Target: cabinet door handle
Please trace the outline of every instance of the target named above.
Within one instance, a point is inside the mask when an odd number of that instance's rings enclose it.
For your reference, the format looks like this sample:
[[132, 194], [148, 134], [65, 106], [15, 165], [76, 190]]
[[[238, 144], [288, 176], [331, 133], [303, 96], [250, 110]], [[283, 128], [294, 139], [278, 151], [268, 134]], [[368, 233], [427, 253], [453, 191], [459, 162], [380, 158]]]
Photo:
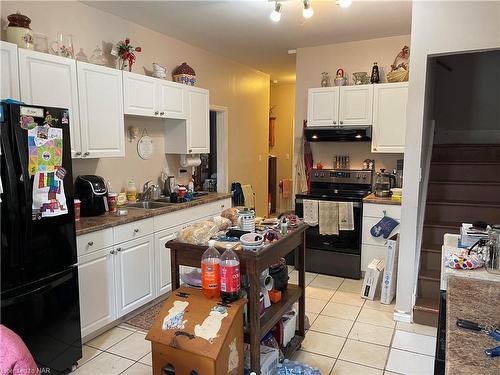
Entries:
[[80, 156], [83, 154], [79, 151], [78, 151], [76, 152], [75, 153], [76, 156]]
[[115, 250], [111, 250], [110, 253], [110, 254], [114, 255], [115, 254]]
[[158, 111], [155, 111], [154, 114], [155, 115], [157, 116], [159, 113]]
[[340, 121], [341, 126], [343, 123], [343, 121]]
[[136, 227], [134, 230], [134, 233], [138, 233], [139, 231], [138, 227], [137, 229]]
[[333, 123], [335, 126], [337, 122], [335, 121], [333, 121]]
[[192, 153], [192, 149], [189, 149], [189, 153]]
[[88, 244], [88, 246], [93, 246], [94, 245], [93, 241], [89, 241]]
[[163, 116], [164, 114], [164, 112], [160, 112], [160, 115]]
[[123, 251], [122, 250], [121, 246], [120, 248], [119, 246], [116, 250], [119, 252]]
[[90, 153], [88, 152], [86, 152], [82, 155], [85, 157], [90, 155]]

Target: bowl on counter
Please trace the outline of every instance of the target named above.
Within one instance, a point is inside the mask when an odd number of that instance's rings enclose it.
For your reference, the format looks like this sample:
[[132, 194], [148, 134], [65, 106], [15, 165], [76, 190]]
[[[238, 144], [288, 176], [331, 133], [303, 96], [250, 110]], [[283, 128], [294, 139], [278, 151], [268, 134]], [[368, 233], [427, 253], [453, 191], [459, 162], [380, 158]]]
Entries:
[[264, 236], [260, 234], [254, 232], [250, 232], [252, 233], [247, 233], [241, 236], [240, 239], [240, 243], [241, 247], [245, 250], [251, 251], [255, 251], [259, 249], [263, 246]]

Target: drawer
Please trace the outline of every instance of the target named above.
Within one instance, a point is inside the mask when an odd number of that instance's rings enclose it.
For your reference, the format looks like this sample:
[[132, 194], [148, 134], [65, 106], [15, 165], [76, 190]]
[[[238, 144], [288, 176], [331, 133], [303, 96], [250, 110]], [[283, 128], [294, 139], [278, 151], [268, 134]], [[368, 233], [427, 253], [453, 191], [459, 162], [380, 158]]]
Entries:
[[197, 221], [203, 218], [218, 215], [225, 209], [231, 207], [231, 198], [221, 200], [197, 206], [154, 217], [154, 230], [155, 232], [173, 227], [174, 226], [180, 225]]
[[385, 246], [381, 246], [373, 245], [362, 244], [361, 257], [361, 271], [366, 271], [368, 265], [374, 258], [381, 259], [385, 262], [386, 258], [386, 254], [387, 250]]
[[371, 204], [373, 203], [363, 203], [363, 216], [382, 218], [384, 215], [384, 210], [386, 213], [386, 215], [391, 217], [395, 219], [401, 219], [401, 206], [397, 205]]
[[153, 218], [149, 218], [147, 219], [141, 220], [118, 226], [113, 228], [114, 232], [114, 244], [116, 244], [127, 241], [147, 235], [152, 234], [154, 225], [153, 224]]
[[79, 236], [77, 236], [77, 255], [80, 256], [88, 254], [93, 252], [113, 245], [113, 228], [109, 228], [103, 230], [94, 232]]
[[[373, 237], [370, 232], [371, 228], [380, 221], [381, 218], [367, 217], [363, 217], [362, 243], [363, 245], [365, 244], [370, 245], [385, 246], [387, 239], [384, 239], [382, 236], [378, 237]], [[391, 233], [390, 237], [400, 232], [400, 225], [398, 225]], [[395, 219], [399, 222], [401, 220]]]

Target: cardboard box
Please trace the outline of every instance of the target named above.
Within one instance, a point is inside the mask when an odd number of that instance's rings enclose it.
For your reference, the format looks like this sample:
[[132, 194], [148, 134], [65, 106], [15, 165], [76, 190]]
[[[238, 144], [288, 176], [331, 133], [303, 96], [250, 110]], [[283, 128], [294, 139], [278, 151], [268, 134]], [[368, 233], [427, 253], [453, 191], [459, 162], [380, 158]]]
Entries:
[[393, 300], [396, 293], [397, 271], [398, 260], [399, 244], [399, 234], [397, 234], [388, 239], [387, 244], [387, 249], [385, 265], [381, 286], [381, 304], [391, 304], [392, 300]]
[[146, 337], [151, 342], [153, 375], [160, 375], [165, 374], [164, 368], [173, 368], [176, 374], [190, 374], [194, 371], [201, 375], [243, 375], [243, 308], [247, 299], [240, 299], [227, 306], [218, 305], [220, 299], [209, 299], [204, 296], [201, 291], [185, 287], [181, 287], [173, 292], [163, 305]]
[[384, 261], [379, 259], [373, 259], [371, 263], [367, 267], [364, 280], [363, 285], [361, 292], [361, 297], [367, 299], [373, 300], [381, 281], [381, 277], [380, 276], [384, 269]]

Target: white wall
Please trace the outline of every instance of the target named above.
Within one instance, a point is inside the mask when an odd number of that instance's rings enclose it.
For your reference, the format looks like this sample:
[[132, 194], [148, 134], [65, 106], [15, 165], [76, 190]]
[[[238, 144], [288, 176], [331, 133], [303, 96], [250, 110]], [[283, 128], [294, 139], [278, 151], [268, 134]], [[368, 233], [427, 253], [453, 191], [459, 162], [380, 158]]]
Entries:
[[400, 252], [398, 267], [398, 279], [396, 309], [404, 313], [411, 313], [413, 305], [418, 265], [422, 227], [421, 209], [422, 192], [420, 180], [421, 166], [425, 165], [427, 150], [426, 144], [429, 137], [425, 136], [432, 124], [432, 118], [424, 115], [424, 106], [426, 87], [427, 59], [428, 55], [451, 53], [472, 50], [500, 48], [500, 2], [432, 2], [414, 1], [412, 11], [412, 24], [409, 89], [407, 112], [407, 121], [404, 178], [404, 199], [402, 205], [402, 218]]

